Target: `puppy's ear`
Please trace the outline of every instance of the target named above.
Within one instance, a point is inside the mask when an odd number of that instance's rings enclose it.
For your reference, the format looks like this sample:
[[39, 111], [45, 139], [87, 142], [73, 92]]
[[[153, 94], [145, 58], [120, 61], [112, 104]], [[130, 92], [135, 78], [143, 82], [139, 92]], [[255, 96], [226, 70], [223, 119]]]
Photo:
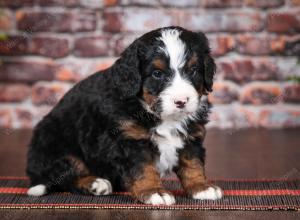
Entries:
[[115, 86], [115, 87], [119, 92], [120, 98], [123, 98], [122, 99], [137, 95], [141, 87], [141, 76], [139, 68], [140, 64], [139, 56], [138, 54], [139, 44], [138, 40], [135, 40], [121, 55], [121, 57], [117, 60], [115, 64], [112, 68], [112, 73]]
[[212, 92], [213, 81], [214, 75], [216, 71], [216, 65], [213, 58], [208, 54], [204, 56], [204, 87], [205, 91], [203, 91], [207, 94], [208, 92]]
[[210, 52], [209, 43], [207, 38], [204, 33], [200, 32], [198, 32], [197, 35], [199, 42], [199, 47], [201, 48], [202, 54], [204, 53], [204, 77], [204, 94], [207, 94], [208, 92], [212, 92], [213, 81], [214, 75], [216, 71], [216, 65], [213, 58], [211, 57]]

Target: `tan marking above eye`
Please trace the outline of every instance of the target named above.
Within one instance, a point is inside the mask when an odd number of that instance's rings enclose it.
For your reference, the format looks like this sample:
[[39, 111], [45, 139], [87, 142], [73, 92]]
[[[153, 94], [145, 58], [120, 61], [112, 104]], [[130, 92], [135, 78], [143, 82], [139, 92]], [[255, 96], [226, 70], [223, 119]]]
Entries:
[[196, 53], [193, 53], [192, 57], [190, 58], [187, 64], [188, 68], [192, 68], [193, 66], [197, 64], [198, 60], [198, 55], [197, 57]]
[[154, 60], [153, 63], [153, 64], [156, 69], [165, 70], [166, 69], [166, 65], [164, 61], [161, 59], [158, 58]]

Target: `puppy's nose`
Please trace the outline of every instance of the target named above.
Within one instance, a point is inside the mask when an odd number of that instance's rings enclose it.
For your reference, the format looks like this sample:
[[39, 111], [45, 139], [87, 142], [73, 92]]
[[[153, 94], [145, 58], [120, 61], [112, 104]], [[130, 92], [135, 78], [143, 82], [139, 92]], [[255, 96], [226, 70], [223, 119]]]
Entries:
[[184, 98], [186, 99], [175, 100], [174, 102], [177, 108], [181, 109], [185, 107], [186, 103], [188, 102], [188, 98]]

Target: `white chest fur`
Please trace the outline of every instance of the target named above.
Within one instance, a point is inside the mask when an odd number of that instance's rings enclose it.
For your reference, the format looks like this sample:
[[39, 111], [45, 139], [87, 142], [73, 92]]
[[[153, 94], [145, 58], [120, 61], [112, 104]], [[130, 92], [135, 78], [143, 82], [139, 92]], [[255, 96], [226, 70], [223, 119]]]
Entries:
[[184, 146], [184, 142], [182, 138], [178, 133], [178, 130], [182, 132], [185, 132], [180, 122], [169, 121], [165, 121], [156, 128], [156, 135], [153, 136], [153, 141], [157, 144], [160, 154], [160, 156], [156, 164], [157, 168], [159, 171], [161, 175], [163, 175], [167, 172], [171, 171], [173, 167], [177, 165], [178, 161], [178, 155], [177, 150], [183, 148]]

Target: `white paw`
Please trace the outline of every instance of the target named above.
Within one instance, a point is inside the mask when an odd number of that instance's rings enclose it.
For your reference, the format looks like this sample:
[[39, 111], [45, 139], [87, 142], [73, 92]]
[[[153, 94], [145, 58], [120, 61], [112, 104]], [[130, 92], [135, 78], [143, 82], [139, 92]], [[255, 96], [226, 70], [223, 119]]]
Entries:
[[40, 184], [35, 186], [34, 186], [28, 189], [27, 194], [27, 195], [32, 196], [41, 196], [46, 194], [47, 193], [46, 186], [42, 184]]
[[219, 187], [215, 186], [214, 187], [210, 187], [203, 191], [201, 191], [192, 195], [193, 199], [208, 200], [214, 200], [222, 198], [223, 194], [221, 189]]
[[108, 180], [100, 178], [97, 178], [92, 184], [90, 190], [91, 193], [95, 195], [107, 195], [112, 193], [112, 188], [111, 184]]
[[145, 201], [146, 204], [157, 205], [171, 205], [175, 203], [176, 202], [174, 196], [170, 194], [164, 193], [161, 195], [157, 194], [159, 193], [155, 193], [151, 195], [149, 199]]

